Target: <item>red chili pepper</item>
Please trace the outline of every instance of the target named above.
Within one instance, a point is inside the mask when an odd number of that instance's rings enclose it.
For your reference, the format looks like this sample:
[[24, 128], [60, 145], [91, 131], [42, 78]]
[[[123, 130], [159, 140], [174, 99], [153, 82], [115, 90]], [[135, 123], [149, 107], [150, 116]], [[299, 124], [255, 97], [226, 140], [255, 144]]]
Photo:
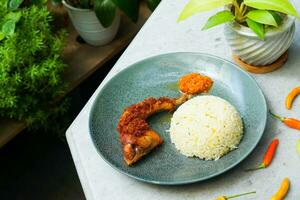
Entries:
[[298, 130], [300, 130], [300, 120], [299, 120], [292, 118], [288, 118], [280, 116], [275, 114], [270, 111], [270, 114], [274, 117], [278, 119], [286, 125], [291, 128]]
[[250, 171], [260, 169], [267, 168], [271, 163], [274, 156], [276, 150], [279, 143], [279, 141], [277, 138], [273, 140], [269, 146], [265, 154], [262, 162], [259, 166], [255, 168], [247, 169], [247, 171]]

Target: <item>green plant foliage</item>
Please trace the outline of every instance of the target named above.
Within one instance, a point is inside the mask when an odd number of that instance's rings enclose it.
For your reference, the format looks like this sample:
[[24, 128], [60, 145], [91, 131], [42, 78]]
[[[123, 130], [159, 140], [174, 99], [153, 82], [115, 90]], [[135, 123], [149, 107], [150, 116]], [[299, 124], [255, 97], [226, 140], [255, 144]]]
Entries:
[[276, 26], [276, 27], [278, 26], [276, 21], [274, 17], [269, 11], [265, 10], [253, 10], [247, 13], [246, 17], [256, 22], [267, 25]]
[[269, 10], [276, 11], [287, 14], [293, 16], [299, 16], [297, 12], [290, 2], [287, 0], [244, 0], [245, 5], [249, 6], [250, 7], [262, 10]]
[[12, 10], [14, 10], [18, 9], [21, 4], [22, 4], [24, 0], [8, 0], [8, 8]]
[[116, 13], [116, 7], [114, 3], [109, 0], [95, 0], [94, 5], [94, 9], [97, 17], [104, 27], [109, 27], [112, 23], [115, 17]]
[[9, 12], [4, 18], [4, 22], [2, 23], [2, 27], [0, 31], [0, 41], [4, 39], [7, 36], [9, 36], [13, 34], [14, 33], [16, 24], [19, 20], [21, 16], [21, 13], [19, 12]]
[[280, 14], [274, 11], [268, 11], [271, 13], [275, 20], [278, 26], [282, 24], [283, 20], [282, 16], [280, 16]]
[[248, 18], [246, 20], [248, 26], [260, 39], [264, 39], [264, 28], [263, 24], [256, 22]]
[[147, 3], [148, 6], [151, 11], [154, 11], [159, 4], [161, 0], [148, 0]]
[[[116, 10], [116, 8], [118, 8], [124, 12], [133, 22], [137, 22], [139, 14], [139, 9], [141, 1], [139, 0], [65, 0], [68, 4], [74, 7], [77, 7], [87, 9], [94, 9], [95, 13], [101, 24], [105, 27], [109, 27], [112, 23], [115, 16]], [[153, 11], [157, 6], [160, 2], [162, 0], [148, 0], [147, 3], [149, 9]], [[58, 1], [62, 1], [60, 0], [55, 0]]]
[[178, 19], [178, 21], [182, 21], [192, 16], [201, 12], [203, 12], [215, 9], [232, 3], [232, 0], [190, 0], [186, 6], [185, 6]]
[[1, 30], [4, 35], [9, 36], [13, 34], [15, 30], [15, 28], [16, 22], [14, 20], [10, 19], [6, 21], [2, 26], [2, 30]]
[[7, 117], [19, 120], [24, 120], [32, 128], [44, 127], [58, 116], [66, 112], [67, 107], [67, 102], [63, 102], [58, 105], [55, 101], [58, 97], [64, 93], [65, 87], [61, 79], [61, 75], [66, 67], [61, 58], [61, 52], [64, 44], [65, 32], [60, 32], [54, 33], [51, 29], [50, 23], [52, 19], [46, 7], [39, 7], [35, 6], [25, 7], [18, 9], [18, 13], [10, 13], [5, 4], [2, 0], [0, 3], [0, 25], [6, 24], [7, 21], [14, 20], [15, 24], [14, 31], [8, 31], [9, 33], [0, 43], [0, 117]]
[[[263, 39], [265, 35], [266, 26], [277, 26], [283, 23], [283, 15], [291, 15], [300, 18], [296, 10], [288, 0], [190, 0], [186, 5], [180, 15], [178, 21], [184, 20], [196, 14], [214, 9], [220, 7], [228, 5], [227, 9], [233, 14], [236, 22], [243, 25], [247, 24], [250, 29], [255, 32], [260, 39]], [[210, 18], [204, 27], [204, 30], [226, 22], [232, 21], [231, 19], [232, 17], [226, 13], [220, 12]]]
[[138, 20], [139, 8], [139, 0], [111, 0], [114, 4], [118, 6], [131, 20], [135, 22]]
[[219, 12], [214, 15], [210, 17], [205, 25], [202, 30], [205, 30], [218, 25], [228, 22], [232, 21], [236, 18], [235, 17], [232, 13], [233, 12], [227, 11], [221, 11]]

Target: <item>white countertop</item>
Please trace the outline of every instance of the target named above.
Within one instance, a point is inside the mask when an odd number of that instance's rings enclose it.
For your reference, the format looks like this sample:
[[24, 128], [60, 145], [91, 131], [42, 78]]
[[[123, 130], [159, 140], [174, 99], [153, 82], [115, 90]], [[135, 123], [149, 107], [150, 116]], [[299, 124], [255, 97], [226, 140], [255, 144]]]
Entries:
[[[187, 199], [204, 200], [213, 199], [219, 195], [227, 195], [256, 190], [258, 194], [245, 197], [239, 199], [268, 199], [278, 188], [283, 178], [287, 176], [291, 179], [291, 189], [286, 199], [295, 200], [300, 199], [300, 157], [296, 152], [296, 140], [300, 138], [300, 132], [289, 129], [274, 119], [269, 117], [266, 130], [261, 141], [253, 153], [238, 166], [226, 173], [210, 180], [190, 185], [180, 186], [162, 186], [143, 183], [126, 176], [113, 169], [99, 156], [90, 138], [88, 126], [88, 116], [94, 99], [105, 83], [120, 70], [133, 63], [147, 57], [163, 53], [183, 51], [209, 53], [231, 60], [231, 52], [223, 36], [223, 27], [220, 26], [207, 31], [200, 31], [209, 15], [214, 12], [203, 13], [191, 18], [184, 22], [177, 24], [176, 19], [187, 0], [163, 0], [147, 22], [113, 68], [106, 78], [98, 88], [67, 131], [67, 139], [86, 198], [98, 200], [114, 199], [134, 200], [163, 199], [182, 200]], [[287, 111], [284, 107], [284, 99], [288, 92], [293, 88], [300, 85], [300, 31], [297, 30], [295, 39], [289, 51], [289, 58], [286, 64], [280, 69], [274, 72], [262, 75], [252, 75], [261, 87], [267, 100], [269, 108], [283, 115], [300, 118], [300, 98], [296, 99], [293, 111]], [[254, 166], [260, 162], [269, 143], [275, 137], [279, 137], [280, 143], [274, 161], [268, 169], [245, 173], [242, 169], [248, 166]], [[300, 8], [300, 2], [297, 1], [296, 7]], [[298, 28], [300, 23], [296, 21]]]

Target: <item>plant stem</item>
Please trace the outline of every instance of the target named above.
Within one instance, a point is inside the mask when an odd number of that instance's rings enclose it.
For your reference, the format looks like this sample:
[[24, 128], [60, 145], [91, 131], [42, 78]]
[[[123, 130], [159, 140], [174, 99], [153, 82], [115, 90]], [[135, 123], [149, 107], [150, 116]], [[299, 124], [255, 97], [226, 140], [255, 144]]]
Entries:
[[275, 118], [279, 119], [280, 121], [284, 122], [285, 119], [286, 118], [275, 114], [270, 111], [269, 111], [271, 115]]
[[238, 11], [239, 7], [237, 0], [233, 0], [233, 4], [236, 10], [237, 9]]
[[239, 10], [239, 6], [236, 0], [233, 0], [233, 5], [235, 10], [235, 14], [237, 17]]
[[263, 163], [261, 164], [257, 167], [255, 168], [246, 169], [245, 171], [252, 171], [266, 168], [266, 167]]
[[243, 17], [244, 16], [247, 10], [247, 6], [244, 6], [244, 8], [242, 12]]
[[233, 1], [234, 11], [234, 16], [235, 14], [237, 21], [238, 19], [238, 6], [235, 0]]
[[242, 13], [245, 5], [244, 6], [244, 2], [242, 2], [240, 6], [239, 12]]
[[237, 22], [240, 23], [242, 23], [245, 19], [243, 15], [244, 10], [243, 12], [245, 6], [243, 2], [242, 2], [240, 6], [237, 1], [238, 0], [233, 0], [233, 4], [235, 12], [234, 14], [235, 14]]
[[249, 192], [241, 194], [229, 196], [226, 196], [226, 199], [229, 199], [238, 197], [251, 194], [255, 194], [257, 192], [255, 191], [251, 191], [253, 192]]

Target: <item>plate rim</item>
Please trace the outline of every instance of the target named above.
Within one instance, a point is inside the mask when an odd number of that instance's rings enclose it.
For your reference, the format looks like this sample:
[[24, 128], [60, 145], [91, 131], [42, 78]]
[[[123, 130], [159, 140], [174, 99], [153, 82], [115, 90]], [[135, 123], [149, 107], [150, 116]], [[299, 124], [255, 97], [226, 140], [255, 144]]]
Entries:
[[[159, 54], [152, 56], [150, 56], [132, 63], [128, 65], [124, 68], [112, 76], [102, 87], [99, 92], [96, 96], [89, 111], [88, 122], [89, 132], [89, 136], [92, 141], [93, 145], [97, 152], [104, 161], [111, 167], [120, 173], [128, 176], [142, 182], [159, 185], [184, 185], [199, 182], [213, 178], [227, 172], [232, 169], [238, 165], [250, 155], [259, 143], [264, 133], [266, 128], [268, 112], [268, 108], [266, 100], [263, 92], [261, 88], [258, 84], [256, 80], [247, 72], [242, 69], [236, 64], [231, 61], [225, 59], [208, 53], [198, 52], [186, 52], [172, 52]], [[148, 61], [156, 58], [168, 56], [177, 54], [185, 54], [208, 57], [220, 60], [226, 63], [228, 63], [234, 67], [243, 74], [247, 76], [257, 86], [259, 94], [262, 98], [263, 102], [263, 107], [266, 112], [263, 121], [263, 128], [259, 136], [258, 140], [249, 151], [245, 154], [233, 164], [222, 170], [218, 172], [205, 177], [192, 179], [183, 181], [158, 181], [146, 179], [140, 177], [129, 173], [124, 171], [116, 166], [108, 160], [104, 156], [97, 147], [92, 137], [91, 120], [95, 105], [98, 99], [101, 95], [106, 87], [118, 77], [122, 73], [133, 68], [137, 65], [146, 61]]]

